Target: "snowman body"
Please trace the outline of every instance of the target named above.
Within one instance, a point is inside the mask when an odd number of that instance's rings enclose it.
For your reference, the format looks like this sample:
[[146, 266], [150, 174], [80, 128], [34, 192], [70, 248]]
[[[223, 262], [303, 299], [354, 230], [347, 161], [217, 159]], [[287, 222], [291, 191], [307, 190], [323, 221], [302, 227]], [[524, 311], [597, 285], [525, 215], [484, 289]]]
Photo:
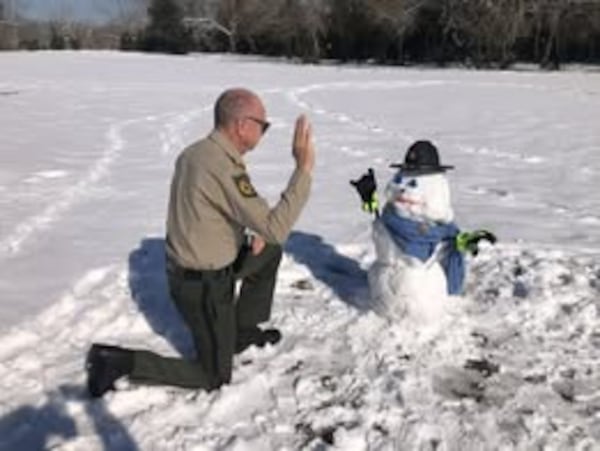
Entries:
[[376, 258], [368, 273], [370, 290], [376, 311], [393, 319], [408, 317], [425, 322], [430, 322], [442, 316], [447, 307], [448, 290], [446, 276], [441, 263], [447, 244], [442, 241], [435, 245], [430, 256], [424, 261], [405, 251], [412, 245], [409, 241], [400, 246], [394, 238], [394, 233], [383, 219], [387, 215], [394, 215], [414, 222], [425, 234], [431, 226], [452, 223], [454, 215], [451, 204], [450, 190], [447, 178], [443, 173], [409, 176], [399, 171], [387, 185], [385, 195], [386, 201], [382, 218], [375, 220], [373, 227], [373, 236]]

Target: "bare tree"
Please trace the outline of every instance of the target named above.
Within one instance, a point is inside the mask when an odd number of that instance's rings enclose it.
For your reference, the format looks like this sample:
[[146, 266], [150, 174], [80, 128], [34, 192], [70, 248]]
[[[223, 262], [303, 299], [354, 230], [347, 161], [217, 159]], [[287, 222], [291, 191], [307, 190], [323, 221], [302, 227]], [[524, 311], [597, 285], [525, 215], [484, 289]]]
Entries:
[[323, 51], [320, 44], [322, 41], [326, 31], [326, 25], [325, 21], [327, 10], [322, 0], [297, 0], [297, 7], [302, 13], [301, 17], [302, 19], [298, 27], [296, 28], [297, 34], [305, 43], [304, 47], [303, 58], [314, 62], [322, 57]]
[[277, 49], [278, 53], [282, 53], [288, 57], [297, 56], [308, 62], [317, 62], [322, 55], [321, 43], [325, 29], [325, 15], [326, 9], [322, 1], [318, 0], [270, 0], [261, 4], [256, 12], [257, 19], [254, 23], [254, 28], [253, 32], [257, 39], [269, 42], [273, 50]]
[[187, 17], [198, 18], [215, 18], [220, 0], [180, 0], [181, 5]]
[[373, 17], [373, 21], [376, 26], [380, 27], [394, 37], [399, 55], [400, 62], [404, 62], [404, 42], [406, 34], [415, 26], [417, 17], [420, 9], [427, 3], [427, 0], [372, 0], [364, 2], [368, 13]]
[[219, 3], [216, 18], [216, 22], [220, 27], [218, 28], [225, 33], [228, 39], [230, 52], [236, 52], [240, 42], [244, 37], [249, 41], [251, 46], [253, 46], [252, 39], [248, 39], [251, 35], [248, 29], [244, 28], [244, 22], [249, 22], [250, 17], [253, 16], [252, 12], [257, 10], [259, 0], [221, 0]]
[[[261, 28], [267, 23], [271, 23], [273, 12], [267, 8], [265, 8], [265, 4], [272, 4], [272, 2], [277, 0], [220, 0], [215, 4], [209, 17], [196, 18], [195, 22], [212, 28], [227, 37], [229, 51], [233, 53], [239, 50], [240, 45], [244, 44], [252, 51], [256, 51], [256, 45], [254, 41], [256, 30]], [[261, 12], [267, 12], [267, 14], [261, 17]]]
[[556, 69], [560, 68], [562, 42], [565, 25], [569, 21], [570, 17], [578, 5], [591, 2], [581, 2], [570, 0], [535, 0], [530, 3], [530, 11], [533, 17], [534, 51], [534, 59], [544, 68]]
[[587, 8], [580, 12], [580, 18], [584, 23], [580, 25], [576, 24], [577, 29], [580, 30], [580, 35], [585, 47], [586, 59], [591, 60], [600, 61], [600, 0], [592, 0], [588, 2]]
[[525, 0], [447, 0], [445, 4], [445, 33], [451, 33], [456, 47], [463, 50], [464, 54], [470, 56], [476, 66], [487, 65], [497, 62], [503, 67], [507, 67], [514, 59], [513, 51], [514, 45], [522, 30], [525, 18], [526, 6]]
[[195, 41], [201, 43], [209, 49], [214, 51], [214, 45], [205, 41], [211, 41], [214, 34], [218, 35], [225, 36], [229, 44], [228, 46], [230, 51], [235, 51], [236, 39], [234, 35], [235, 30], [229, 29], [230, 23], [221, 23], [219, 15], [220, 5], [220, 0], [180, 0], [185, 16], [183, 20], [184, 25], [192, 32]]

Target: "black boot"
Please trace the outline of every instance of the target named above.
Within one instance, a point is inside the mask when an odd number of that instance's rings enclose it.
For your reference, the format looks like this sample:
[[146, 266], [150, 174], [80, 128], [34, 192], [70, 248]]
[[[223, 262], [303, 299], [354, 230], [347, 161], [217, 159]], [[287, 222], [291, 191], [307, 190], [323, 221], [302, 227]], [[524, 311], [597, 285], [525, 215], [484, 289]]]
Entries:
[[274, 328], [263, 330], [257, 327], [245, 328], [238, 331], [236, 339], [236, 347], [235, 352], [240, 353], [250, 346], [255, 345], [259, 347], [264, 347], [267, 343], [271, 344], [275, 344], [280, 341], [282, 336], [280, 331]]
[[88, 352], [86, 360], [87, 383], [88, 391], [92, 397], [101, 397], [109, 390], [114, 390], [114, 382], [121, 377], [132, 373], [133, 367], [133, 352], [129, 350], [123, 349], [118, 347], [98, 344], [93, 344]]

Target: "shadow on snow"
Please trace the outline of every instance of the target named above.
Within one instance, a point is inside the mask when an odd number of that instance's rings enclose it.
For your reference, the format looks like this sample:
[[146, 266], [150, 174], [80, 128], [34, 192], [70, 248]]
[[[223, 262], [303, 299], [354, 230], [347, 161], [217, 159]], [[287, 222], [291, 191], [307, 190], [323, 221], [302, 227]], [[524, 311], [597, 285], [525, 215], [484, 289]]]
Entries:
[[360, 267], [357, 261], [341, 254], [330, 244], [324, 242], [321, 236], [295, 231], [289, 237], [284, 249], [290, 255], [299, 263], [304, 265], [310, 270], [314, 277], [329, 287], [337, 297], [347, 304], [362, 311], [369, 310], [367, 271]]
[[[164, 337], [183, 357], [194, 357], [194, 348], [188, 330], [170, 299], [165, 267], [165, 240], [161, 238], [143, 238], [139, 247], [129, 254], [129, 286], [133, 298], [154, 332]], [[326, 243], [320, 236], [303, 232], [293, 231], [285, 244], [284, 249], [297, 262], [306, 266], [316, 279], [328, 286], [338, 298], [347, 304], [362, 311], [369, 310], [367, 272], [362, 269], [357, 261], [341, 254], [330, 244]]]
[[67, 403], [78, 402], [84, 402], [87, 415], [91, 420], [105, 451], [137, 451], [139, 448], [127, 430], [106, 408], [105, 404], [100, 400], [92, 402], [87, 398], [87, 394], [81, 386], [63, 385], [55, 392], [51, 392], [46, 395], [47, 401], [42, 406], [23, 406], [0, 418], [0, 450], [29, 450], [33, 451], [51, 449], [56, 445], [58, 440], [66, 442], [78, 436], [77, 425], [68, 412]]
[[129, 285], [131, 294], [139, 309], [143, 313], [152, 329], [157, 334], [164, 337], [182, 356], [193, 357], [194, 353], [192, 341], [186, 325], [181, 318], [170, 298], [165, 266], [165, 240], [161, 238], [145, 238], [141, 242], [139, 247], [129, 254]]

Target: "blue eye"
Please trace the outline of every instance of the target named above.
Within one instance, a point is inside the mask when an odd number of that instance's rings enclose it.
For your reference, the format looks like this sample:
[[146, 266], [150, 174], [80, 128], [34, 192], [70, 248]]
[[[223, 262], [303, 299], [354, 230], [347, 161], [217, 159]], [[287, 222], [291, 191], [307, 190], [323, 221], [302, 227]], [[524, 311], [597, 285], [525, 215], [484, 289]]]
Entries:
[[412, 188], [416, 188], [418, 185], [417, 180], [415, 179], [411, 179], [407, 184], [408, 186]]
[[403, 178], [401, 173], [399, 171], [394, 177], [393, 182], [396, 184], [398, 184], [402, 183]]

